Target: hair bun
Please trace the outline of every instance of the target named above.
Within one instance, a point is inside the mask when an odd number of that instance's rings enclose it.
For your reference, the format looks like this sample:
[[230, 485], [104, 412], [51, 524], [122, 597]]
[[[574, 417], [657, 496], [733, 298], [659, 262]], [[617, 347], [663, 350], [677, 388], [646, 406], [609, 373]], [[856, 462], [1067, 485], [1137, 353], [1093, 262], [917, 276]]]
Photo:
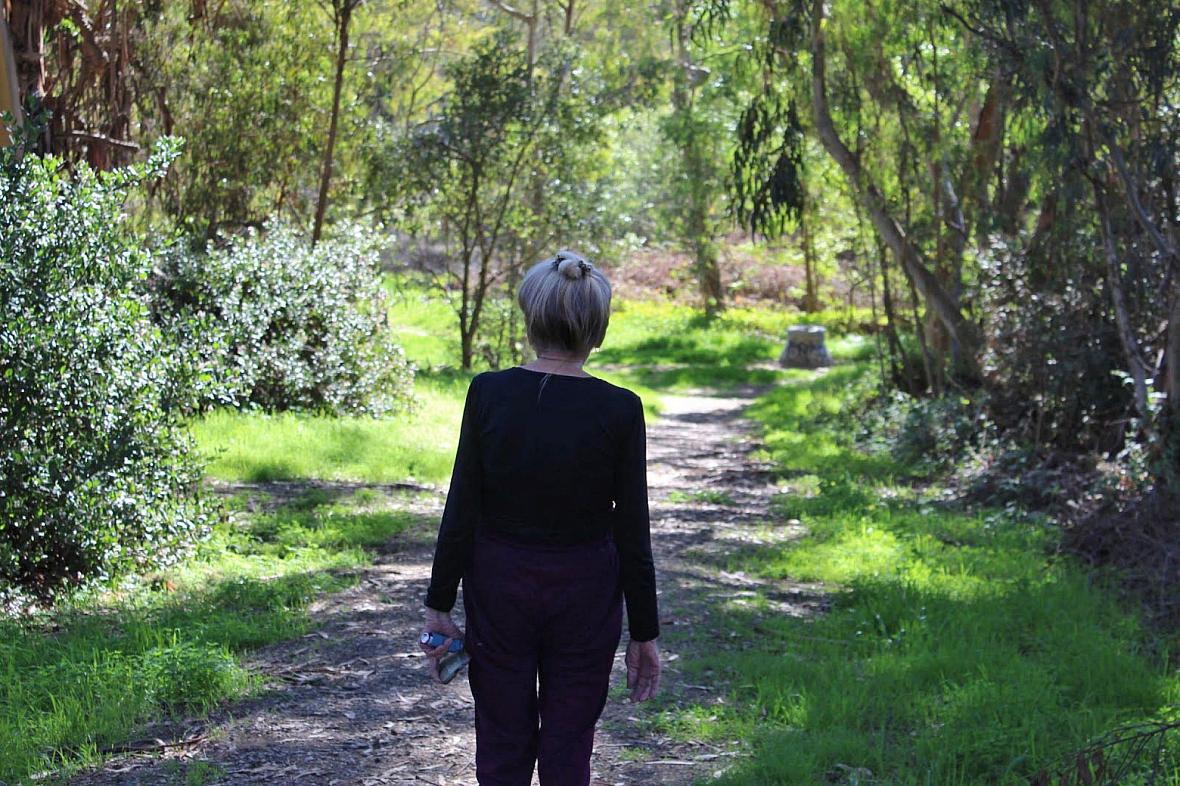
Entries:
[[566, 277], [572, 280], [578, 280], [589, 274], [593, 267], [591, 263], [579, 255], [568, 251], [559, 251], [554, 259], [554, 268]]
[[575, 280], [582, 278], [582, 270], [579, 264], [578, 260], [570, 258], [564, 258], [559, 261], [558, 271], [568, 278]]

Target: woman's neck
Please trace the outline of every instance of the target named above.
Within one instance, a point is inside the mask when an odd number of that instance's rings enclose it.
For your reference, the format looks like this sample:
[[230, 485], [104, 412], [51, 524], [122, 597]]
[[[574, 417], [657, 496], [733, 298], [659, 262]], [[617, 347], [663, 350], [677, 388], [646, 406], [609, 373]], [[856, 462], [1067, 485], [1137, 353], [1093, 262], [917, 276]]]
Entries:
[[588, 356], [565, 352], [546, 350], [538, 350], [536, 359], [523, 366], [531, 370], [552, 373], [564, 373], [575, 376], [589, 376], [582, 367]]

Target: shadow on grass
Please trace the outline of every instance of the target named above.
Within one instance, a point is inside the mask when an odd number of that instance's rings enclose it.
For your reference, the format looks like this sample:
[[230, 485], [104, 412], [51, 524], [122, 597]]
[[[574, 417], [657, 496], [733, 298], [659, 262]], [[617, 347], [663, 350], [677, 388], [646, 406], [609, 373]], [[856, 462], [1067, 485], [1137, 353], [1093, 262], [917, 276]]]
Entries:
[[[760, 575], [740, 600], [735, 592], [714, 591], [707, 635], [687, 648], [684, 664], [697, 683], [718, 675], [732, 687], [727, 701], [671, 707], [660, 716], [662, 729], [690, 739], [750, 739], [752, 756], [719, 782], [729, 784], [768, 783], [1025, 784], [1042, 767], [1054, 768], [1065, 756], [1116, 725], [1160, 715], [1178, 694], [1177, 677], [1150, 655], [1150, 636], [1081, 571], [1049, 562], [1039, 550], [1015, 547], [1023, 536], [1016, 521], [1010, 549], [987, 543], [976, 548], [910, 541], [904, 531], [872, 519], [854, 519], [852, 500], [827, 506], [847, 519], [839, 525], [828, 521], [826, 537], [773, 546], [739, 546], [693, 558], [715, 575]], [[799, 579], [822, 582], [832, 589], [830, 610], [816, 617], [790, 613], [791, 589]], [[881, 529], [888, 549], [882, 554], [873, 533]], [[686, 652], [672, 636], [670, 648]]]
[[656, 390], [667, 390], [691, 388], [712, 388], [723, 392], [754, 385], [772, 385], [780, 379], [780, 372], [774, 369], [766, 368], [749, 369], [743, 366], [722, 366], [697, 364], [670, 368], [655, 366], [638, 366], [628, 369], [627, 377], [644, 386]]
[[594, 357], [601, 362], [637, 365], [667, 363], [678, 363], [708, 366], [738, 366], [775, 359], [777, 346], [768, 340], [759, 337], [700, 334], [652, 336], [629, 345], [602, 348]]
[[836, 596], [834, 609], [815, 621], [785, 615], [762, 590], [743, 608], [722, 605], [709, 625], [719, 631], [742, 631], [741, 644], [715, 639], [685, 666], [703, 678], [717, 674], [734, 686], [726, 703], [679, 707], [662, 715], [663, 729], [693, 739], [749, 739], [751, 754], [721, 784], [777, 783], [1024, 784], [1042, 767], [1054, 768], [1071, 752], [1126, 720], [1156, 716], [1169, 694], [1165, 676], [1136, 650], [1139, 633], [1118, 613], [1094, 603], [1077, 577], [1012, 587], [969, 599], [889, 579], [858, 582]]
[[315, 599], [355, 584], [357, 569], [370, 561], [372, 548], [400, 549], [429, 536], [425, 518], [398, 508], [397, 500], [360, 492], [343, 501], [338, 493], [315, 489], [274, 510], [249, 516], [240, 526], [224, 523], [191, 559], [171, 570], [145, 577], [137, 588], [63, 607], [44, 619], [0, 622], [0, 756], [0, 782], [18, 783], [43, 770], [95, 762], [101, 749], [127, 740], [144, 723], [175, 713], [202, 714], [225, 700], [251, 694], [261, 687], [258, 680], [241, 669], [236, 656], [260, 646], [299, 636], [309, 628], [308, 604]]
[[464, 370], [456, 365], [435, 365], [435, 366], [420, 368], [416, 373], [415, 377], [417, 381], [430, 383], [439, 387], [447, 387], [464, 392], [475, 372]]

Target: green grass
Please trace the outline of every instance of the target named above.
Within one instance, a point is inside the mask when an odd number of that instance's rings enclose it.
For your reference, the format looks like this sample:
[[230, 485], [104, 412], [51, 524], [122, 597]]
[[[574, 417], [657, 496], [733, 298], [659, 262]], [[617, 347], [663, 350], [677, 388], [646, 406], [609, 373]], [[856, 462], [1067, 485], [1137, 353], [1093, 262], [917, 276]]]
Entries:
[[[994, 511], [963, 512], [939, 503], [938, 488], [916, 489], [911, 471], [886, 457], [862, 454], [850, 441], [850, 426], [840, 412], [864, 387], [868, 364], [846, 364], [819, 376], [790, 372], [787, 383], [762, 397], [752, 409], [790, 492], [778, 498], [775, 511], [783, 518], [799, 518], [812, 534], [798, 541], [734, 551], [717, 566], [750, 572], [775, 582], [810, 581], [831, 596], [831, 610], [810, 620], [773, 612], [767, 592], [753, 602], [725, 604], [707, 630], [685, 635], [700, 654], [685, 664], [694, 681], [720, 674], [735, 687], [722, 701], [663, 711], [657, 724], [688, 739], [750, 739], [753, 755], [718, 782], [728, 784], [1025, 784], [1042, 766], [1052, 770], [1097, 736], [1130, 721], [1180, 715], [1180, 678], [1175, 661], [1176, 641], [1147, 630], [1102, 582], [1053, 551], [1057, 531], [1042, 520]], [[1180, 752], [1172, 747], [1171, 775], [1156, 783], [1180, 785]]]
[[[599, 364], [627, 366], [626, 378], [635, 384], [654, 390], [676, 391], [700, 387], [727, 389], [749, 384], [770, 384], [779, 381], [783, 373], [775, 364], [783, 348], [789, 326], [802, 322], [823, 323], [822, 315], [804, 315], [786, 310], [732, 308], [713, 318], [708, 318], [694, 308], [664, 301], [621, 301], [615, 305], [606, 341], [591, 357], [587, 367]], [[829, 348], [837, 358], [865, 357], [872, 352], [872, 344], [857, 336], [832, 335], [828, 341]]]
[[437, 292], [405, 276], [387, 274], [383, 281], [389, 300], [389, 322], [396, 338], [402, 345], [410, 359], [422, 369], [437, 367], [455, 367], [459, 365], [458, 319], [453, 309]]
[[414, 390], [421, 403], [413, 415], [384, 419], [361, 417], [329, 417], [300, 413], [269, 414], [225, 409], [211, 412], [191, 426], [199, 448], [210, 460], [207, 471], [211, 477], [229, 481], [260, 481], [310, 478], [378, 482], [412, 480], [436, 484], [446, 480], [452, 466], [467, 377], [419, 378]]
[[216, 782], [225, 777], [226, 771], [217, 764], [202, 760], [194, 760], [189, 762], [169, 761], [162, 765], [161, 769], [170, 779], [167, 784], [176, 784], [176, 786], [205, 786]]
[[[392, 331], [404, 342], [409, 357], [419, 368], [414, 387], [418, 405], [413, 413], [385, 419], [361, 417], [331, 417], [300, 413], [269, 414], [255, 411], [216, 410], [193, 422], [191, 429], [199, 449], [208, 459], [207, 474], [216, 480], [253, 482], [310, 479], [380, 482], [413, 481], [436, 484], [445, 483], [452, 467], [464, 397], [471, 375], [458, 369], [458, 339], [451, 307], [421, 286], [390, 276], [385, 279], [391, 294], [390, 318]], [[586, 367], [589, 373], [635, 391], [643, 398], [649, 422], [658, 417], [663, 380], [656, 374], [656, 385], [649, 385], [644, 374], [602, 367], [598, 352], [593, 354]], [[649, 311], [641, 305], [636, 313], [620, 321], [631, 341], [643, 341], [644, 331], [660, 331], [661, 323], [643, 319]]]
[[389, 297], [389, 327], [418, 369], [413, 389], [417, 403], [413, 412], [382, 419], [363, 417], [331, 417], [302, 413], [267, 414], [262, 412], [218, 409], [193, 422], [191, 429], [200, 452], [208, 458], [207, 475], [218, 480], [252, 482], [309, 479], [379, 482], [413, 481], [438, 484], [446, 481], [452, 467], [463, 401], [471, 375], [458, 369], [459, 348], [454, 314], [447, 302], [419, 282], [404, 276], [386, 275], [383, 282]]
[[[310, 479], [372, 482], [376, 483], [406, 481], [434, 484], [445, 484], [453, 464], [459, 424], [469, 375], [451, 373], [420, 376], [414, 390], [421, 404], [412, 415], [385, 419], [362, 417], [331, 417], [302, 413], [282, 413], [274, 415], [253, 411], [214, 410], [190, 426], [199, 450], [208, 458], [207, 475], [217, 480], [253, 482]], [[636, 391], [643, 399], [649, 423], [658, 417], [660, 398], [658, 392], [630, 380], [625, 373], [590, 370], [593, 374]]]
[[736, 504], [731, 495], [726, 492], [712, 489], [705, 489], [690, 491], [676, 489], [668, 493], [666, 498], [669, 502], [678, 503], [694, 503], [701, 502], [714, 505], [731, 506]]
[[[911, 466], [856, 450], [845, 410], [865, 389], [874, 345], [854, 336], [833, 336], [828, 344], [841, 364], [821, 375], [772, 367], [794, 313], [734, 310], [712, 320], [667, 303], [618, 302], [606, 343], [587, 363], [589, 372], [639, 391], [654, 418], [662, 392], [700, 386], [733, 387], [751, 382], [776, 383], [751, 409], [788, 491], [775, 502], [776, 519], [799, 518], [811, 537], [770, 546], [747, 546], [716, 558], [716, 568], [752, 573], [773, 582], [809, 581], [831, 597], [831, 609], [808, 620], [780, 614], [772, 591], [721, 603], [705, 625], [669, 628], [667, 637], [696, 685], [720, 677], [733, 688], [689, 706], [669, 707], [642, 722], [696, 740], [746, 740], [753, 753], [717, 784], [1027, 784], [1030, 775], [1121, 723], [1166, 714], [1180, 702], [1174, 642], [1150, 633], [1093, 577], [1054, 553], [1055, 531], [1043, 522], [995, 511], [966, 512], [945, 506]], [[31, 773], [95, 761], [99, 747], [127, 739], [141, 722], [172, 712], [195, 712], [265, 688], [237, 665], [242, 652], [306, 632], [310, 599], [349, 586], [380, 544], [411, 527], [431, 525], [406, 512], [405, 499], [364, 490], [343, 498], [321, 489], [268, 513], [247, 513], [244, 499], [191, 558], [169, 570], [128, 580], [122, 588], [80, 596], [50, 615], [0, 625], [0, 781], [23, 784]], [[222, 480], [303, 479], [444, 482], [450, 470], [467, 375], [456, 370], [453, 316], [446, 305], [405, 284], [390, 307], [391, 323], [421, 371], [415, 386], [422, 405], [412, 417], [386, 420], [217, 412], [192, 425], [201, 449], [214, 456], [208, 474]], [[219, 773], [197, 762], [184, 769], [185, 783], [214, 781]], [[724, 494], [685, 490], [679, 501], [731, 504]], [[1175, 764], [1160, 786], [1180, 786], [1180, 764]]]
[[[131, 738], [140, 723], [171, 713], [202, 713], [223, 701], [260, 692], [266, 685], [239, 665], [239, 654], [269, 643], [296, 637], [308, 630], [307, 604], [315, 598], [355, 583], [355, 569], [372, 561], [372, 549], [411, 527], [429, 525], [405, 509], [409, 497], [362, 490], [345, 498], [315, 491], [269, 513], [250, 513], [238, 508], [188, 560], [168, 570], [129, 579], [118, 589], [96, 590], [74, 599], [51, 613], [17, 622], [0, 620], [0, 783], [26, 783], [32, 774], [49, 770], [63, 776], [79, 765], [99, 761], [101, 748]], [[213, 774], [196, 766], [185, 776], [191, 779]]]
[[[0, 783], [23, 783], [35, 772], [67, 773], [74, 767], [99, 760], [102, 747], [128, 740], [142, 723], [170, 713], [201, 713], [218, 704], [265, 688], [240, 666], [239, 657], [254, 648], [301, 635], [308, 627], [307, 605], [313, 598], [351, 585], [356, 569], [372, 561], [373, 549], [417, 522], [398, 499], [363, 490], [345, 499], [324, 491], [312, 491], [292, 503], [266, 513], [247, 512], [244, 498], [190, 558], [165, 571], [126, 579], [117, 589], [96, 589], [72, 598], [50, 613], [0, 624]], [[209, 457], [208, 476], [221, 481], [319, 480], [445, 482], [451, 468], [463, 398], [471, 375], [458, 370], [454, 318], [447, 305], [414, 285], [389, 279], [391, 326], [420, 370], [414, 387], [420, 405], [410, 417], [382, 419], [216, 411], [191, 424], [200, 450]], [[659, 393], [622, 370], [596, 368], [592, 358], [589, 371], [643, 395], [651, 419], [658, 414]], [[633, 341], [662, 328], [658, 322], [618, 320]], [[218, 774], [197, 763], [185, 769], [184, 782], [200, 783]]]

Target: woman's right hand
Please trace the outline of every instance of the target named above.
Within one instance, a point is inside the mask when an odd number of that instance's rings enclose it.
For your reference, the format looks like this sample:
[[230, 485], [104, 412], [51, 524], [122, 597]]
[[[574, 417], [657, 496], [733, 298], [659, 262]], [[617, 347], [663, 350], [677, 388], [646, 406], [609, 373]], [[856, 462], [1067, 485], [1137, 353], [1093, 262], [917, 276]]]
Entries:
[[425, 632], [435, 632], [447, 637], [438, 647], [432, 647], [427, 644], [419, 644], [422, 650], [431, 662], [431, 673], [434, 681], [441, 684], [441, 679], [439, 673], [439, 664], [442, 657], [446, 655], [453, 640], [464, 638], [464, 632], [453, 622], [450, 613], [440, 611], [426, 607], [425, 612]]
[[631, 691], [630, 699], [632, 703], [642, 702], [654, 697], [658, 689], [661, 667], [657, 639], [643, 642], [630, 641], [624, 658], [627, 670], [627, 686]]

